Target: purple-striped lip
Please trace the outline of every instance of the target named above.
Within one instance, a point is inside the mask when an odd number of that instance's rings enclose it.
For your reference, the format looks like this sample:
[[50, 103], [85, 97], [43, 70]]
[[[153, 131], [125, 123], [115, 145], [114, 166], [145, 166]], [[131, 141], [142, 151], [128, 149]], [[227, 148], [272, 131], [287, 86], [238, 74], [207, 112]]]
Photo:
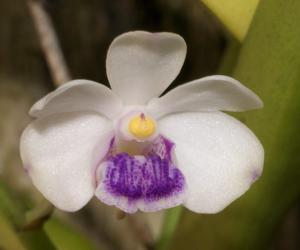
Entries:
[[127, 153], [123, 152], [116, 153], [114, 149], [115, 143], [112, 145], [106, 158], [98, 168], [97, 173], [97, 183], [96, 196], [103, 202], [109, 205], [114, 205], [128, 213], [134, 213], [139, 209], [145, 212], [151, 212], [176, 206], [182, 203], [185, 197], [186, 186], [184, 177], [180, 170], [174, 165], [173, 154], [174, 143], [162, 136], [158, 136], [144, 151], [144, 155], [136, 155], [132, 156]]

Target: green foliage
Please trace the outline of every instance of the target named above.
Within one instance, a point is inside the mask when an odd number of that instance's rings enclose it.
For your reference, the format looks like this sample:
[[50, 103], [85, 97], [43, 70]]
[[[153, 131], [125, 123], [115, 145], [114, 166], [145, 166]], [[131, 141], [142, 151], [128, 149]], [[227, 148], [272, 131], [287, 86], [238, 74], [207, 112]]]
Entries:
[[216, 215], [206, 215], [200, 216], [186, 211], [176, 233], [171, 249], [199, 249], [222, 250], [267, 249], [274, 232], [285, 214], [299, 197], [300, 191], [299, 179], [300, 175], [300, 135], [299, 130], [300, 108], [300, 41], [299, 28], [300, 0], [264, 0], [259, 5], [254, 19], [246, 39], [240, 51], [233, 74], [238, 79], [252, 89], [261, 97], [265, 104], [265, 108], [261, 110], [242, 113], [237, 116], [253, 130], [263, 143], [265, 150], [265, 168], [262, 178], [253, 186], [249, 192], [221, 213]]
[[25, 209], [21, 200], [17, 198], [19, 197], [13, 197], [14, 192], [7, 187], [4, 182], [0, 179], [0, 209], [3, 215], [8, 219], [9, 219], [14, 226], [19, 226], [24, 221], [24, 217], [23, 213]]
[[66, 224], [55, 218], [52, 218], [46, 222], [44, 226], [44, 229], [54, 245], [55, 245], [56, 249], [61, 250], [71, 249], [74, 250], [92, 250], [96, 248], [84, 237], [84, 235], [75, 230], [70, 226]]
[[27, 250], [54, 250], [56, 249], [54, 245], [52, 243], [47, 235], [42, 228], [37, 228], [37, 229], [22, 231], [19, 232], [19, 236], [24, 244]]
[[260, 0], [228, 0], [224, 1], [216, 0], [202, 0], [207, 6], [219, 19], [222, 23], [239, 41], [243, 41], [246, 35], [254, 14], [257, 6]]
[[26, 248], [24, 244], [20, 238], [16, 230], [17, 225], [23, 222], [23, 217], [21, 208], [22, 208], [21, 204], [15, 197], [11, 197], [11, 192], [5, 184], [0, 180], [0, 248], [6, 249], [25, 250]]
[[5, 214], [0, 209], [0, 238], [1, 236], [0, 244], [0, 248], [3, 249], [7, 249], [22, 250], [26, 250], [26, 249], [16, 232], [13, 226]]
[[24, 205], [24, 199], [15, 196], [15, 193], [11, 190], [0, 180], [0, 248], [10, 250], [50, 250], [55, 249], [64, 250], [68, 249], [77, 250], [91, 250], [95, 249], [89, 241], [84, 235], [74, 229], [70, 226], [55, 218], [50, 219], [43, 225], [44, 220], [47, 219], [47, 214], [52, 208], [47, 201], [39, 204], [31, 210], [27, 211]]

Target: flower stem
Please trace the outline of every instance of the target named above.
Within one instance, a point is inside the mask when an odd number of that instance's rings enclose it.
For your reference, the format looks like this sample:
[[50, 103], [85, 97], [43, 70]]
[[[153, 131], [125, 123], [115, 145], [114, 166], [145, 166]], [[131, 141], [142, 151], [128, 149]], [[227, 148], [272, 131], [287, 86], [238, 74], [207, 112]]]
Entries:
[[183, 208], [180, 206], [173, 208], [166, 211], [164, 222], [161, 235], [156, 247], [156, 250], [164, 250], [168, 249], [168, 247], [171, 241], [179, 221]]

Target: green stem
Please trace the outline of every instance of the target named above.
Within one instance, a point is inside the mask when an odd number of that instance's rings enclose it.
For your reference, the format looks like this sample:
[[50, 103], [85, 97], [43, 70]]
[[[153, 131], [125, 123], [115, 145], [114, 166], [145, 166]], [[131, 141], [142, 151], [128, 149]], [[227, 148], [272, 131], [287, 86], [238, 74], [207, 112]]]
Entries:
[[168, 249], [168, 245], [169, 246], [177, 226], [183, 210], [181, 206], [180, 206], [167, 210], [165, 215], [164, 222], [161, 235], [156, 247], [156, 250], [164, 250]]
[[33, 209], [26, 212], [25, 217], [25, 221], [24, 225], [22, 225], [21, 229], [25, 230], [29, 230], [39, 228], [41, 228], [43, 224], [51, 215], [53, 211], [53, 205], [46, 200], [44, 198], [40, 203], [36, 205]]

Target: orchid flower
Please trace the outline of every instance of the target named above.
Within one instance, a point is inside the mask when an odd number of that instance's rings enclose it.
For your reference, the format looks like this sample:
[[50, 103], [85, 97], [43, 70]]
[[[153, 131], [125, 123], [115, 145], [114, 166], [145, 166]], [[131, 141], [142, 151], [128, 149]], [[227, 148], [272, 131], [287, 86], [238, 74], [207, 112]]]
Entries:
[[35, 120], [26, 128], [21, 137], [20, 148], [23, 163], [36, 188], [52, 203], [61, 210], [74, 211], [81, 209], [94, 195], [105, 204], [115, 206], [127, 213], [133, 213], [137, 211], [151, 212], [181, 205], [197, 213], [214, 213], [219, 212], [249, 189], [252, 183], [258, 179], [262, 172], [264, 157], [263, 147], [254, 134], [243, 123], [220, 111], [240, 111], [261, 108], [263, 103], [253, 92], [234, 79], [226, 76], [216, 75], [203, 78], [184, 84], [159, 97], [177, 76], [184, 62], [186, 54], [186, 45], [183, 38], [173, 33], [150, 33], [142, 31], [136, 31], [119, 35], [109, 47], [106, 63], [107, 74], [111, 90], [103, 85], [87, 80], [73, 80], [63, 85], [34, 104], [29, 113]]

